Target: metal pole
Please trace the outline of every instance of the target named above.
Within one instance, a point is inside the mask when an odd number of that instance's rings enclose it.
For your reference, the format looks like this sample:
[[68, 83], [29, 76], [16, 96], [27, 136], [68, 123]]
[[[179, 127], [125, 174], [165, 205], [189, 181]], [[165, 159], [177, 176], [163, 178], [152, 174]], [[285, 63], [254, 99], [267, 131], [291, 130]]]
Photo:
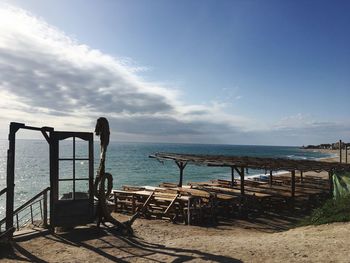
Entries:
[[47, 191], [45, 191], [43, 195], [43, 225], [46, 229], [48, 225], [47, 214], [48, 214], [47, 211], [48, 213], [47, 209], [48, 211], [47, 207], [48, 209], [47, 202]]
[[340, 163], [342, 163], [342, 142], [343, 141], [339, 140], [339, 149]]

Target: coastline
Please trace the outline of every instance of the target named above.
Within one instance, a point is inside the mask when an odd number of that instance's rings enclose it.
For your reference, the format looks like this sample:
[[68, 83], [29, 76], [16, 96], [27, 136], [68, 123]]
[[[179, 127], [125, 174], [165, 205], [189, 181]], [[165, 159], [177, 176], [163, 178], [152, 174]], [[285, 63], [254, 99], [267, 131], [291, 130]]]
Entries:
[[[296, 227], [285, 218], [281, 217], [277, 224], [262, 218], [251, 220], [232, 219], [219, 225], [209, 227], [175, 224], [162, 220], [137, 219], [133, 226], [134, 235], [129, 237], [103, 227], [99, 230], [93, 225], [86, 227], [79, 227], [67, 233], [52, 234], [48, 232], [40, 233], [39, 229], [29, 230], [23, 230], [12, 253], [12, 258], [7, 255], [3, 258], [5, 251], [0, 252], [0, 259], [6, 262], [15, 262], [22, 260], [52, 262], [158, 262], [304, 262], [348, 262], [348, 245], [350, 241], [350, 237], [347, 233], [350, 227], [350, 223], [338, 223], [316, 226]], [[331, 162], [339, 162], [338, 151], [321, 150], [319, 152], [336, 154], [335, 157], [321, 159], [320, 161]], [[122, 222], [130, 218], [121, 214], [112, 214]], [[328, 176], [326, 172], [319, 173], [313, 172], [306, 172], [307, 175]], [[37, 236], [32, 239], [26, 239], [25, 234], [31, 231]], [[26, 251], [25, 255], [20, 251]]]

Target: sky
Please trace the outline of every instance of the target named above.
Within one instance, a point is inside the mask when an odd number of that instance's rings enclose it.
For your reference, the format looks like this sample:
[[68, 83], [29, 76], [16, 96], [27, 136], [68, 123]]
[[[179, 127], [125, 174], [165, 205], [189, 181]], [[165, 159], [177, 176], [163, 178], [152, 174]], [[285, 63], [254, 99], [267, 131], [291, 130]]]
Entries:
[[[350, 114], [348, 100], [350, 96], [350, 26], [350, 1], [260, 1], [256, 0], [212, 1], [133, 1], [85, 1], [79, 0], [45, 1], [0, 1], [0, 138], [7, 138], [9, 122], [15, 121], [34, 126], [53, 126], [57, 130], [93, 131], [96, 119], [101, 116], [107, 117], [111, 127], [111, 140], [115, 141], [279, 145], [301, 145], [334, 142], [340, 139], [350, 141]], [[23, 137], [36, 136], [31, 133]]]

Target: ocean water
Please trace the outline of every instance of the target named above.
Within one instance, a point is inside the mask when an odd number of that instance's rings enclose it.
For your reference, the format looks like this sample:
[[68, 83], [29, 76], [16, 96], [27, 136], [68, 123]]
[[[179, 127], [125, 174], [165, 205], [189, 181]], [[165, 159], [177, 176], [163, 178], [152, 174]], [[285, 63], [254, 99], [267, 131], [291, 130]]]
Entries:
[[[245, 156], [272, 157], [281, 157], [295, 159], [315, 159], [331, 157], [331, 155], [323, 153], [302, 150], [297, 147], [265, 146], [221, 145], [179, 144], [149, 143], [123, 143], [111, 142], [108, 148], [107, 154], [106, 171], [113, 175], [113, 184], [115, 189], [125, 185], [147, 185], [156, 186], [162, 182], [178, 182], [179, 172], [175, 163], [170, 161], [160, 162], [155, 159], [151, 159], [148, 155], [158, 152], [169, 152], [203, 154], [215, 154]], [[45, 140], [16, 140], [15, 196], [15, 207], [17, 207], [45, 188], [49, 186], [49, 147]], [[231, 173], [230, 168], [197, 166], [189, 164], [184, 171], [184, 183], [192, 181], [204, 181], [212, 179], [230, 179]], [[8, 140], [0, 140], [0, 189], [6, 188], [6, 165], [8, 144]], [[60, 142], [60, 158], [66, 158], [72, 157], [72, 140]], [[64, 179], [72, 176], [73, 162], [60, 162], [60, 173]], [[75, 167], [76, 171], [76, 177], [82, 177], [87, 176], [87, 161], [76, 161]], [[76, 141], [76, 157], [86, 157], [88, 144], [82, 141]], [[95, 172], [98, 167], [99, 159], [99, 142], [94, 142]], [[4, 217], [5, 205], [5, 199], [3, 194], [0, 198], [0, 219]], [[71, 191], [72, 187], [71, 183], [65, 183], [60, 189], [62, 193]], [[262, 174], [266, 171], [249, 170], [248, 176], [256, 174]], [[77, 187], [83, 188], [86, 186], [83, 180]]]

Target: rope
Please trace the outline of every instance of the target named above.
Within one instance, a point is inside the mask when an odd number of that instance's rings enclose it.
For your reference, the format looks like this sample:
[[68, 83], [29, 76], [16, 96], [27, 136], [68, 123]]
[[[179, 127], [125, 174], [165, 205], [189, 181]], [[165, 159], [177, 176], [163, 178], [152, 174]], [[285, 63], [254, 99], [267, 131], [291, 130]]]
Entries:
[[[108, 210], [106, 201], [106, 197], [110, 195], [113, 187], [113, 179], [111, 173], [105, 173], [105, 161], [107, 149], [109, 143], [110, 135], [109, 124], [107, 119], [101, 116], [97, 121], [95, 128], [95, 134], [100, 137], [100, 146], [101, 150], [100, 159], [100, 163], [97, 175], [96, 176], [94, 184], [94, 194], [98, 200], [97, 211], [97, 215], [98, 219], [97, 226], [99, 226], [101, 222], [104, 224], [104, 222], [109, 222], [121, 228], [121, 229], [130, 233], [132, 233], [131, 224], [127, 222], [123, 224], [111, 216]], [[105, 189], [105, 185], [107, 179], [107, 192]]]

